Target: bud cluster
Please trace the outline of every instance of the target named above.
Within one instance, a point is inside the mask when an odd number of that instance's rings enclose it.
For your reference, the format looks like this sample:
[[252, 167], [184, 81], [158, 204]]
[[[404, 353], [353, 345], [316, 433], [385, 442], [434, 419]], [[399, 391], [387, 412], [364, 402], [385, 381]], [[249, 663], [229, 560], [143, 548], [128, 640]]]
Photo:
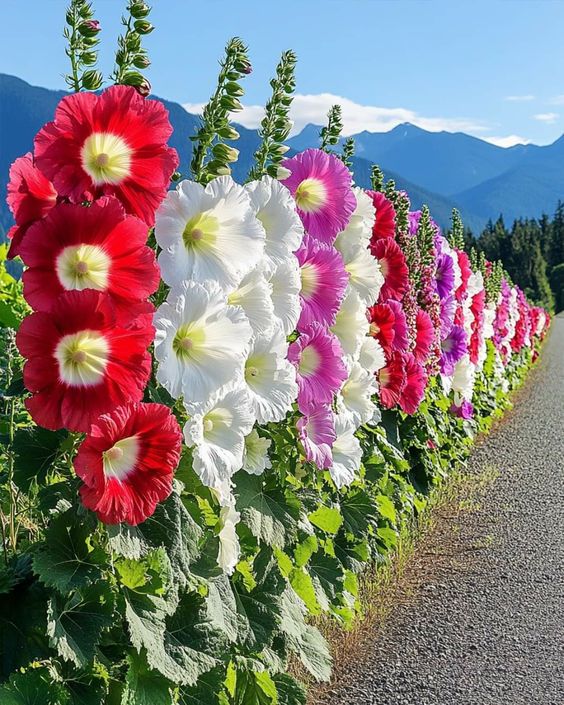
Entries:
[[[371, 185], [373, 191], [382, 192], [383, 190], [383, 186], [384, 176], [382, 171], [378, 165], [374, 164], [371, 169]], [[392, 190], [395, 194], [395, 189], [392, 188]]]
[[452, 211], [451, 221], [452, 219], [452, 226], [449, 235], [449, 242], [452, 247], [463, 251], [465, 247], [464, 232], [464, 228], [460, 214], [455, 207]]
[[342, 110], [340, 105], [335, 105], [330, 108], [327, 116], [328, 120], [327, 126], [325, 126], [320, 130], [321, 149], [329, 153], [332, 153], [330, 147], [338, 144], [343, 127], [342, 118]]
[[266, 173], [275, 178], [278, 176], [280, 164], [288, 148], [283, 143], [287, 138], [293, 125], [288, 116], [295, 88], [295, 80], [294, 75], [297, 58], [294, 52], [286, 51], [282, 55], [276, 70], [276, 75], [271, 81], [272, 94], [265, 108], [265, 115], [261, 123], [259, 133], [262, 139], [259, 147], [254, 155], [255, 164], [249, 175], [250, 180], [258, 179]]
[[350, 169], [352, 166], [352, 159], [354, 155], [355, 151], [355, 143], [353, 137], [348, 137], [345, 141], [343, 145], [342, 152], [340, 158], [346, 166]]
[[227, 43], [218, 78], [216, 91], [204, 108], [200, 126], [195, 136], [190, 139], [195, 143], [191, 164], [192, 175], [195, 180], [206, 183], [217, 176], [231, 174], [230, 164], [237, 161], [239, 153], [237, 149], [226, 144], [225, 141], [238, 140], [239, 134], [229, 123], [229, 113], [243, 110], [239, 98], [245, 93], [238, 82], [253, 71], [247, 55], [247, 47], [237, 36]]
[[94, 68], [98, 57], [98, 52], [96, 48], [99, 43], [100, 23], [93, 18], [92, 4], [83, 0], [72, 0], [66, 12], [66, 26], [63, 33], [68, 43], [66, 53], [71, 63], [71, 73], [65, 76], [65, 80], [68, 86], [76, 92], [83, 90], [96, 90], [100, 88], [103, 82], [102, 74]]
[[122, 17], [122, 23], [125, 28], [125, 33], [118, 38], [118, 47], [116, 52], [115, 67], [111, 77], [115, 84], [119, 84], [133, 86], [143, 96], [147, 96], [151, 91], [151, 85], [141, 71], [149, 67], [150, 63], [147, 52], [141, 45], [141, 37], [151, 33], [154, 28], [148, 18], [151, 8], [144, 2], [137, 0], [131, 0], [127, 6], [128, 17]]

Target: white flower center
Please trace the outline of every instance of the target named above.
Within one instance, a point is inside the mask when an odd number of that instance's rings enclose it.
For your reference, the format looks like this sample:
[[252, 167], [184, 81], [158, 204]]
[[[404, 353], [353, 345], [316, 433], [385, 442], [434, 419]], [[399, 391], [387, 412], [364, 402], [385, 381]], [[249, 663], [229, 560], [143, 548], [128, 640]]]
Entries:
[[101, 382], [104, 376], [110, 351], [109, 341], [98, 331], [85, 330], [64, 336], [59, 342], [54, 353], [59, 365], [59, 373], [61, 380], [70, 386], [94, 386]]
[[204, 211], [192, 217], [186, 224], [182, 234], [184, 244], [187, 250], [194, 250], [203, 251], [210, 248], [216, 241], [219, 230], [219, 219], [210, 211]]
[[67, 290], [97, 289], [101, 291], [107, 288], [111, 260], [101, 246], [83, 244], [76, 246], [69, 246], [63, 249], [57, 258], [55, 265], [58, 278], [62, 286]]
[[81, 152], [81, 161], [83, 169], [91, 178], [95, 185], [110, 184], [119, 184], [131, 174], [131, 159], [133, 151], [122, 137], [106, 132], [94, 132], [84, 142]]
[[299, 371], [302, 376], [309, 376], [316, 373], [319, 367], [321, 361], [321, 357], [315, 348], [311, 344], [310, 346], [305, 347], [301, 355], [299, 365]]
[[314, 178], [307, 178], [302, 181], [297, 188], [295, 194], [295, 200], [298, 207], [305, 212], [314, 212], [320, 209], [326, 203], [326, 189], [324, 183], [318, 179]]
[[312, 296], [316, 291], [318, 287], [318, 283], [319, 279], [317, 267], [311, 264], [305, 264], [300, 268], [301, 286], [301, 293], [303, 297], [308, 298]]
[[133, 471], [137, 462], [140, 448], [140, 444], [137, 436], [132, 436], [120, 440], [111, 448], [102, 453], [103, 470], [106, 478], [114, 478], [121, 482]]
[[193, 361], [197, 355], [202, 346], [205, 341], [205, 334], [203, 329], [197, 328], [191, 324], [187, 324], [179, 327], [173, 340], [172, 347], [178, 358], [185, 362]]

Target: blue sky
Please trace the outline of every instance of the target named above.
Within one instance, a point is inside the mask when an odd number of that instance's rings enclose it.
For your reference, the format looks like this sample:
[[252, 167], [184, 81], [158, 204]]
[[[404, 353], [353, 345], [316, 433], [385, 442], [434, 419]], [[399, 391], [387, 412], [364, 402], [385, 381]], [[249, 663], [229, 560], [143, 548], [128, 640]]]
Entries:
[[[546, 145], [564, 133], [564, 3], [559, 0], [243, 0], [154, 0], [152, 18], [157, 29], [145, 40], [153, 65], [148, 73], [155, 93], [197, 109], [213, 91], [218, 59], [228, 38], [238, 34], [249, 44], [254, 73], [245, 81], [247, 109], [236, 119], [254, 128], [269, 90], [268, 83], [281, 52], [290, 47], [298, 53], [297, 88], [294, 116], [297, 129], [308, 121], [320, 123], [330, 104], [339, 100], [344, 105], [345, 129], [349, 134], [365, 129], [381, 132], [407, 120], [428, 129], [460, 130], [505, 145], [524, 140]], [[66, 0], [0, 0], [0, 71], [18, 76], [34, 84], [54, 88], [64, 88], [62, 75], [67, 69], [62, 30]], [[123, 0], [93, 0], [103, 30], [102, 69], [110, 73]]]

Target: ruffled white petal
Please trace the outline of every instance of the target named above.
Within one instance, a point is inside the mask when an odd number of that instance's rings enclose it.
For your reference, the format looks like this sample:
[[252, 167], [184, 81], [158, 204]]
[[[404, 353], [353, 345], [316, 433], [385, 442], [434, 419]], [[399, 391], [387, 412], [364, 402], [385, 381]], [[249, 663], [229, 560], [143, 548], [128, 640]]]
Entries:
[[250, 474], [256, 475], [260, 475], [267, 469], [271, 468], [271, 462], [268, 453], [271, 443], [270, 439], [261, 437], [254, 428], [249, 435], [245, 439], [245, 443], [243, 461], [243, 469]]
[[361, 188], [355, 187], [353, 191], [357, 201], [357, 205], [349, 222], [346, 229], [339, 233], [335, 242], [335, 246], [341, 253], [345, 257], [348, 252], [354, 252], [359, 246], [366, 250], [369, 243], [375, 221], [375, 209], [371, 199]]
[[366, 336], [362, 342], [359, 355], [359, 362], [362, 368], [373, 374], [385, 366], [386, 361], [384, 352], [378, 340], [370, 336]]
[[361, 346], [369, 330], [369, 326], [366, 315], [366, 307], [359, 297], [355, 290], [349, 289], [346, 294], [337, 313], [335, 323], [330, 329], [338, 338], [345, 354], [351, 358], [351, 361], [357, 360], [360, 353]]
[[356, 291], [366, 307], [374, 305], [378, 298], [381, 289], [384, 283], [384, 279], [379, 262], [365, 247], [360, 246], [355, 249], [350, 249], [343, 255], [345, 264], [345, 268], [349, 275], [349, 285]]
[[337, 412], [348, 420], [355, 429], [367, 422], [372, 418], [376, 404], [372, 401], [372, 397], [377, 391], [377, 384], [374, 375], [363, 369], [359, 363], [354, 363], [351, 367], [349, 376], [343, 385], [337, 397]]
[[255, 335], [266, 334], [272, 330], [274, 322], [274, 306], [272, 300], [272, 285], [268, 282], [260, 265], [243, 278], [239, 286], [230, 293], [227, 298], [229, 304], [233, 306], [239, 306], [244, 312]]
[[231, 575], [233, 572], [239, 560], [240, 554], [240, 545], [236, 530], [236, 526], [240, 520], [240, 513], [235, 510], [233, 506], [226, 506], [221, 509], [219, 522], [221, 527], [218, 535], [219, 541], [218, 564], [226, 574]]
[[359, 441], [354, 435], [355, 427], [345, 415], [335, 415], [335, 425], [336, 439], [333, 445], [332, 452], [333, 463], [329, 470], [331, 476], [335, 484], [339, 488], [351, 484], [357, 476], [360, 468], [362, 457], [362, 449]]
[[293, 254], [277, 266], [275, 270], [270, 274], [269, 281], [272, 287], [272, 298], [274, 309], [274, 314], [286, 337], [295, 330], [301, 311], [299, 294], [301, 289], [301, 280], [299, 262]]

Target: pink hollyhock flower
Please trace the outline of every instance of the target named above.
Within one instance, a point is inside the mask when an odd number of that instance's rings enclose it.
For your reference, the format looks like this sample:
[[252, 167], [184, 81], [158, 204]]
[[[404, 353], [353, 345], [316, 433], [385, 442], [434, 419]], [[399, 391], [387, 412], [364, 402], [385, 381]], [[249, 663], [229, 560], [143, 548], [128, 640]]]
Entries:
[[375, 222], [372, 231], [372, 235], [371, 242], [373, 243], [382, 238], [395, 238], [396, 222], [396, 213], [391, 201], [380, 192], [372, 191], [365, 191], [371, 197], [376, 213]]
[[44, 217], [57, 202], [57, 193], [52, 184], [34, 164], [32, 155], [29, 151], [27, 154], [15, 160], [9, 169], [10, 180], [8, 184], [6, 201], [14, 217], [16, 224], [9, 231], [7, 235], [11, 242], [7, 257], [11, 259], [19, 255], [21, 243], [26, 232], [30, 225]]
[[467, 420], [471, 419], [473, 417], [474, 409], [473, 404], [469, 401], [463, 399], [460, 405], [453, 403], [449, 410], [452, 414], [460, 418]]
[[394, 315], [394, 336], [392, 344], [392, 350], [406, 351], [409, 345], [408, 329], [407, 326], [406, 316], [401, 303], [390, 298], [386, 303], [391, 309]]
[[36, 312], [24, 319], [16, 336], [16, 341], [21, 354], [27, 359], [24, 368], [24, 384], [33, 395], [26, 400], [26, 407], [37, 424], [52, 430], [63, 428], [79, 432], [88, 432], [92, 423], [100, 416], [126, 403], [140, 401], [150, 373], [151, 359], [146, 349], [155, 336], [150, 312], [140, 315], [126, 327], [117, 325], [113, 305], [108, 295], [92, 290], [66, 292], [60, 295], [50, 313]]
[[381, 368], [377, 374], [379, 385], [379, 395], [382, 406], [389, 409], [395, 406], [399, 402], [401, 393], [405, 384], [406, 379], [405, 375], [404, 354], [400, 352], [393, 352], [390, 356], [385, 367]]
[[470, 361], [474, 364], [478, 364], [479, 351], [483, 336], [484, 318], [485, 296], [485, 292], [482, 288], [472, 299], [470, 309], [473, 317], [472, 324], [472, 331], [468, 346], [468, 350], [470, 357]]
[[182, 436], [178, 423], [168, 407], [153, 403], [140, 403], [122, 406], [96, 420], [85, 439], [80, 446], [74, 462], [75, 471], [84, 483], [79, 489], [84, 506], [95, 512], [100, 520], [107, 524], [127, 523], [133, 526], [141, 523], [153, 514], [158, 503], [167, 498], [172, 490], [173, 474], [180, 460]]
[[298, 407], [302, 413], [307, 413], [312, 404], [330, 404], [335, 394], [348, 375], [342, 359], [344, 355], [337, 337], [319, 323], [312, 323], [304, 329], [299, 338], [288, 347], [288, 358], [295, 366], [297, 371], [298, 393]]
[[388, 302], [375, 305], [367, 309], [367, 316], [369, 323], [369, 334], [379, 342], [386, 355], [389, 355], [392, 351], [395, 335], [395, 314]]
[[23, 275], [25, 298], [35, 310], [49, 312], [63, 291], [91, 289], [107, 292], [115, 306], [118, 320], [131, 320], [135, 315], [136, 304], [146, 299], [157, 289], [159, 282], [159, 271], [153, 250], [146, 246], [147, 225], [135, 216], [127, 216], [115, 197], [104, 197], [87, 207], [69, 204], [60, 204], [53, 208], [44, 219], [31, 226], [21, 246], [21, 256], [28, 268]]
[[311, 323], [317, 321], [327, 326], [333, 325], [348, 283], [348, 275], [345, 269], [342, 255], [332, 246], [316, 240], [307, 234], [303, 240], [302, 244], [295, 254], [300, 265], [301, 285], [300, 297], [301, 305], [301, 312], [297, 327], [299, 331]]
[[306, 460], [313, 463], [320, 469], [326, 469], [332, 466], [332, 447], [336, 439], [333, 413], [329, 405], [321, 404], [312, 404], [307, 412], [296, 423], [299, 439], [303, 447]]
[[415, 345], [413, 352], [416, 360], [421, 363], [425, 363], [429, 355], [435, 336], [435, 330], [431, 318], [427, 312], [419, 308], [416, 315], [416, 326]]
[[417, 361], [412, 353], [407, 353], [404, 357], [404, 363], [405, 383], [400, 393], [399, 400], [399, 405], [404, 412], [411, 415], [416, 412], [425, 395], [425, 390], [427, 385], [428, 377], [424, 367]]
[[298, 212], [305, 228], [310, 235], [325, 243], [332, 244], [338, 233], [346, 228], [357, 204], [352, 188], [352, 175], [340, 159], [317, 149], [308, 149], [285, 161], [281, 165], [292, 173], [282, 182], [291, 192], [296, 202]]
[[469, 257], [466, 252], [459, 250], [455, 250], [458, 258], [458, 262], [461, 273], [461, 283], [455, 292], [455, 295], [458, 302], [463, 301], [466, 295], [469, 280], [472, 274], [472, 271]]
[[173, 132], [166, 109], [160, 101], [143, 99], [133, 87], [118, 85], [111, 87], [99, 95], [88, 92], [77, 93], [64, 97], [57, 107], [54, 120], [43, 127], [35, 138], [35, 156], [37, 166], [53, 183], [59, 194], [77, 203], [106, 194], [114, 194], [122, 203], [126, 211], [139, 217], [150, 226], [154, 225], [155, 213], [166, 193], [171, 177], [178, 165], [178, 154], [165, 144]]
[[371, 243], [370, 249], [375, 258], [379, 261], [380, 267], [385, 281], [380, 292], [380, 300], [392, 299], [401, 300], [408, 286], [408, 270], [405, 257], [397, 242], [391, 238], [384, 238]]

